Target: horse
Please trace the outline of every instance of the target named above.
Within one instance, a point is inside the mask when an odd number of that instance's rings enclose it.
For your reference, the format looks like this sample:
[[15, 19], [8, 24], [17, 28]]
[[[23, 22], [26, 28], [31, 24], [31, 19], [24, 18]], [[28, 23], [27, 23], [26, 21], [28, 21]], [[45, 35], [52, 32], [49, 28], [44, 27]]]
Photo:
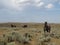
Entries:
[[12, 25], [11, 23], [11, 27], [16, 27], [16, 25]]
[[46, 23], [48, 22], [45, 22], [44, 27], [44, 33], [45, 31], [50, 33], [51, 29], [51, 26]]
[[24, 24], [23, 28], [27, 28], [29, 26], [25, 25]]

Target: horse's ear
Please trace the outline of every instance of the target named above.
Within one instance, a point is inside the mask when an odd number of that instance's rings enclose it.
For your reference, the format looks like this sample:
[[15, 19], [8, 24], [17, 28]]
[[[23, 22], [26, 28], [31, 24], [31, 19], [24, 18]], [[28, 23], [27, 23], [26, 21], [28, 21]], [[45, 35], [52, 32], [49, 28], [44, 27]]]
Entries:
[[47, 22], [44, 23], [47, 24]]
[[46, 27], [47, 23], [46, 21], [44, 25], [45, 25]]

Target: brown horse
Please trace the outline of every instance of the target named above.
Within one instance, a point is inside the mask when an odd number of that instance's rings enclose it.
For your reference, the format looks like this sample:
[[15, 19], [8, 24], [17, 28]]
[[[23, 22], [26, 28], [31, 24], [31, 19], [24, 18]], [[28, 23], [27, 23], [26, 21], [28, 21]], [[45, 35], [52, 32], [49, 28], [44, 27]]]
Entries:
[[48, 22], [45, 22], [44, 27], [44, 33], [45, 31], [50, 33], [51, 29], [51, 26], [46, 23]]
[[16, 27], [16, 25], [11, 24], [11, 27]]
[[29, 26], [25, 25], [24, 24], [23, 28], [27, 28]]

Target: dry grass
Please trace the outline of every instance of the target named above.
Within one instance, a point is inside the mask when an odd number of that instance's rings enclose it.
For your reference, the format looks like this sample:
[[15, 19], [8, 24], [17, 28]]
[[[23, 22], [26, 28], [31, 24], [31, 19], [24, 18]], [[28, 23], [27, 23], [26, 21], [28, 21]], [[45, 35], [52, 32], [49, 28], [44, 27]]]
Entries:
[[[31, 38], [30, 44], [26, 44], [26, 45], [45, 45], [45, 43], [47, 43], [46, 45], [49, 45], [50, 44], [50, 45], [60, 45], [60, 24], [51, 24], [51, 33], [50, 34], [48, 34], [51, 38], [50, 38], [50, 42], [47, 41], [47, 42], [44, 42], [45, 39], [48, 40], [48, 35], [47, 38], [44, 36], [44, 32], [43, 32], [43, 24], [39, 23], [36, 24], [36, 23], [4, 23], [4, 24], [0, 24], [0, 38], [1, 40], [4, 40], [2, 39], [2, 35], [4, 35], [4, 34], [7, 35], [7, 34], [10, 35], [13, 32], [19, 33], [17, 34], [20, 37], [19, 35], [24, 36], [26, 32], [27, 33], [30, 34], [33, 37]], [[19, 43], [18, 41], [14, 40], [14, 42], [11, 42], [11, 44], [7, 42], [7, 45], [25, 45], [25, 44], [22, 43]], [[10, 27], [11, 24], [13, 24], [17, 26], [16, 28], [12, 28], [12, 27]], [[22, 26], [25, 25], [25, 24], [29, 26], [27, 28], [24, 28]], [[53, 35], [53, 36], [50, 36], [50, 35]], [[44, 43], [44, 44], [41, 44], [41, 43]], [[24, 37], [21, 38], [23, 39]], [[12, 44], [12, 43], [14, 43], [14, 44]], [[41, 42], [41, 41], [43, 41]], [[54, 35], [53, 34], [54, 34]], [[16, 36], [17, 37], [17, 36]]]

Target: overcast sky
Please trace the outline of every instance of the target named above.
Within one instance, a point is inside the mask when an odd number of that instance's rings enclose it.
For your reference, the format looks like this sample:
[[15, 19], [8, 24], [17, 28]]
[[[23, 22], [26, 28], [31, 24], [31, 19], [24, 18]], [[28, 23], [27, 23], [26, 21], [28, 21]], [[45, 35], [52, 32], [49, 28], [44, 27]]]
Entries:
[[0, 22], [45, 22], [46, 21], [52, 23], [60, 23], [60, 0], [0, 0]]

